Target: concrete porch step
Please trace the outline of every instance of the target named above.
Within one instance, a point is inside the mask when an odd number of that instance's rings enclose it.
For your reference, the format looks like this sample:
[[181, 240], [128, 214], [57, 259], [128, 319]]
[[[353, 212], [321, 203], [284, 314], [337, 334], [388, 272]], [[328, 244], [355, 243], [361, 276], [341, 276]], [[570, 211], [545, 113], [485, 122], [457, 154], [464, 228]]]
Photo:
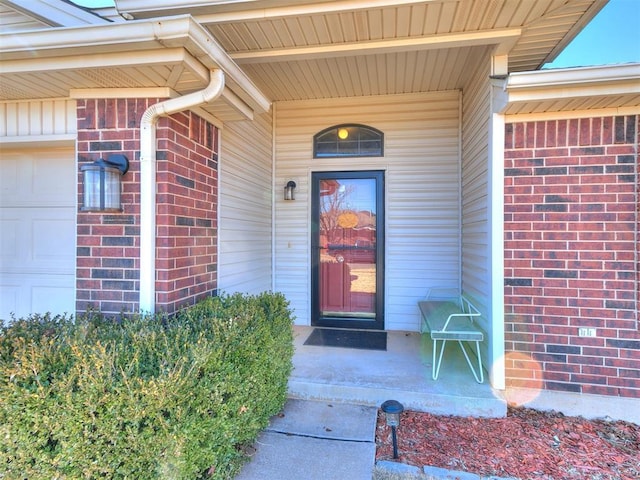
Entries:
[[311, 346], [303, 345], [311, 331], [312, 327], [295, 327], [295, 341], [294, 370], [289, 381], [289, 397], [299, 399], [349, 403], [379, 407], [386, 400], [393, 399], [399, 401], [408, 409], [447, 415], [491, 417], [504, 417], [506, 413], [506, 404], [492, 389], [486, 380], [483, 384], [477, 384], [457, 346], [453, 344], [447, 347], [439, 379], [435, 381], [431, 378], [431, 342], [416, 332], [387, 332], [387, 351]]
[[463, 397], [459, 395], [411, 391], [400, 389], [361, 387], [350, 385], [338, 385], [324, 384], [292, 379], [289, 383], [289, 397], [295, 399], [356, 404], [374, 407], [379, 407], [385, 401], [391, 399], [398, 400], [407, 409], [432, 413], [440, 415], [470, 416], [479, 417], [504, 417], [506, 413], [506, 406], [504, 402], [496, 398]]

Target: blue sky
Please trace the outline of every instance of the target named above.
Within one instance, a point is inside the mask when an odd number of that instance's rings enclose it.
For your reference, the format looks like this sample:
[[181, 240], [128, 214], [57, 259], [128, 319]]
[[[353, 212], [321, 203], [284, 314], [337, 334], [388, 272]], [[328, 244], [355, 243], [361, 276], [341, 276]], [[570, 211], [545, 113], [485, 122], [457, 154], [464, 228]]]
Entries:
[[558, 68], [636, 62], [640, 62], [640, 0], [611, 0], [598, 14], [555, 59], [552, 63], [546, 64], [543, 68]]
[[[640, 0], [611, 0], [552, 63], [546, 64], [543, 68], [559, 68], [636, 62], [640, 62]], [[89, 7], [112, 6], [114, 0], [75, 0], [75, 3]]]

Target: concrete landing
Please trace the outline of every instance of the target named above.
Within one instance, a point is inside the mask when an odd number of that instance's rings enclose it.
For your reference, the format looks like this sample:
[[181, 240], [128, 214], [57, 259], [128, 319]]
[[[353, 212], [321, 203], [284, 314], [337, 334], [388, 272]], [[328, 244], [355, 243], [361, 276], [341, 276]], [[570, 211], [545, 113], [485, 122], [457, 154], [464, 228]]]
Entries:
[[262, 433], [255, 444], [256, 452], [250, 461], [236, 478], [236, 480], [341, 480], [347, 479], [358, 480], [371, 480], [375, 458], [375, 440], [376, 408], [359, 405], [340, 404], [290, 399], [285, 406], [283, 414], [272, 418], [270, 426]]
[[413, 332], [388, 332], [387, 351], [360, 350], [356, 349], [303, 345], [313, 328], [296, 326], [294, 330], [295, 340], [294, 369], [289, 381], [289, 396], [293, 398], [334, 402], [343, 402], [378, 407], [386, 400], [393, 399], [402, 403], [406, 409], [430, 412], [435, 414], [486, 417], [504, 417], [506, 413], [506, 402], [492, 390], [486, 379], [482, 385], [476, 382], [457, 344], [448, 343], [438, 381], [432, 379], [432, 345], [428, 336]]

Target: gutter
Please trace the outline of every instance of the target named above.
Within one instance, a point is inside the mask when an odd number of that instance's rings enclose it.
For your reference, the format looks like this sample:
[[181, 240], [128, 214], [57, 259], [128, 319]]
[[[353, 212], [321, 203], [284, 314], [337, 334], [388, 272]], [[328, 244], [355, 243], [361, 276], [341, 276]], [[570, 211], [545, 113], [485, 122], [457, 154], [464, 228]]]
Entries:
[[215, 69], [210, 72], [210, 83], [205, 89], [155, 104], [149, 107], [142, 116], [140, 126], [140, 177], [141, 189], [140, 212], [140, 287], [139, 310], [146, 313], [155, 313], [156, 293], [156, 177], [156, 154], [157, 150], [156, 135], [156, 125], [159, 118], [192, 108], [212, 101], [222, 95], [225, 85], [225, 76], [221, 69]]
[[[640, 63], [554, 69], [512, 73], [503, 79], [496, 78], [494, 82], [501, 82], [501, 87], [506, 96], [499, 112], [507, 115], [524, 113], [519, 110], [524, 104], [531, 113], [553, 112], [566, 107], [568, 101], [583, 100], [590, 101], [596, 98], [606, 98], [613, 99], [605, 106], [610, 107], [638, 106], [634, 100], [640, 93]], [[531, 110], [533, 105], [544, 109]], [[590, 108], [582, 106], [581, 109]], [[568, 110], [574, 111], [575, 107]]]
[[625, 64], [605, 65], [582, 67], [575, 67], [559, 69], [551, 69], [511, 73], [507, 78], [506, 89], [510, 91], [521, 90], [538, 90], [546, 88], [561, 88], [597, 86], [604, 85], [627, 84], [633, 90], [638, 90], [638, 80], [640, 76], [640, 63], [629, 63]]
[[141, 55], [147, 52], [161, 52], [167, 49], [182, 48], [209, 70], [222, 69], [225, 74], [227, 85], [234, 94], [232, 101], [240, 99], [255, 111], [266, 112], [271, 108], [271, 101], [261, 92], [247, 75], [229, 56], [208, 32], [188, 14], [158, 19], [30, 31], [16, 35], [12, 32], [0, 34], [0, 73], [24, 73], [43, 70], [40, 64], [30, 64], [33, 60], [56, 59], [47, 67], [52, 70], [63, 68], [79, 68], [77, 63], [68, 64], [69, 59], [95, 58], [105, 54], [111, 56], [111, 67], [116, 69], [118, 55], [122, 56], [121, 66], [129, 67], [128, 61], [133, 54]]

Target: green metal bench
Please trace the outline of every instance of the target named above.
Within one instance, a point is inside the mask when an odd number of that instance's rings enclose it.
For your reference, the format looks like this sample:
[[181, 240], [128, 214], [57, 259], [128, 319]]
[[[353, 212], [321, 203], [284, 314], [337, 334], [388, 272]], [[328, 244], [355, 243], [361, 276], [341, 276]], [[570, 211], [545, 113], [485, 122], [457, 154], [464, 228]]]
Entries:
[[[440, 370], [444, 351], [447, 341], [457, 341], [475, 378], [478, 383], [484, 383], [483, 370], [480, 349], [480, 343], [484, 338], [484, 334], [473, 320], [481, 315], [477, 308], [463, 295], [449, 296], [444, 296], [439, 292], [452, 289], [434, 289], [429, 290], [425, 299], [418, 304], [422, 317], [421, 333], [429, 331], [433, 344], [432, 379], [437, 380]], [[476, 370], [465, 347], [463, 342], [475, 342], [478, 364]]]

